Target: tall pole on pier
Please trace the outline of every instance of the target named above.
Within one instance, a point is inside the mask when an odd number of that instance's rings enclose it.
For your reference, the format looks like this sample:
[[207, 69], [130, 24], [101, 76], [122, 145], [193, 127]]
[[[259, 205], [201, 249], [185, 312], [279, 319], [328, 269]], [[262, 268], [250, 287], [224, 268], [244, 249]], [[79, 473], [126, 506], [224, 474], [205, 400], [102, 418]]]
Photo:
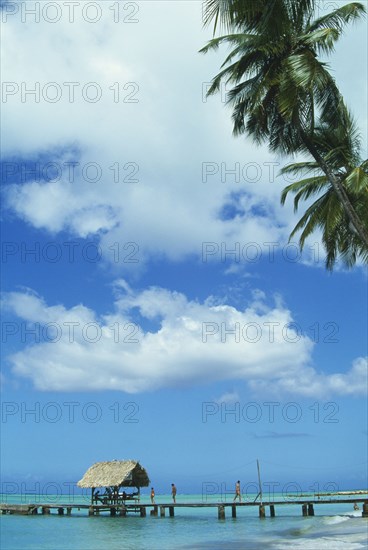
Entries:
[[259, 489], [260, 501], [261, 507], [263, 503], [262, 500], [263, 496], [262, 495], [262, 486], [260, 474], [260, 471], [259, 462], [257, 458], [257, 467], [258, 473]]

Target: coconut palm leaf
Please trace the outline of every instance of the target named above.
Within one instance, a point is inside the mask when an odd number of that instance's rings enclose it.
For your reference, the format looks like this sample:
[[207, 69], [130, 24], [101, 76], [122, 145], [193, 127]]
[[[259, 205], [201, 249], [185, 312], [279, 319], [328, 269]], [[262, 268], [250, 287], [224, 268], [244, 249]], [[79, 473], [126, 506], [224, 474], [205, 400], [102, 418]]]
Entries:
[[[339, 256], [348, 267], [352, 267], [358, 259], [368, 263], [368, 248], [362, 241], [352, 226], [342, 204], [339, 200], [329, 179], [323, 172], [317, 162], [302, 162], [288, 165], [281, 170], [281, 174], [290, 174], [295, 175], [314, 172], [313, 176], [302, 179], [284, 188], [281, 195], [281, 203], [284, 204], [289, 193], [294, 194], [294, 211], [298, 210], [300, 201], [307, 201], [316, 196], [317, 200], [310, 205], [292, 231], [290, 239], [300, 232], [299, 243], [302, 249], [307, 238], [317, 229], [322, 230], [322, 241], [326, 250], [326, 267], [332, 270]], [[329, 159], [330, 166], [343, 185], [355, 210], [368, 231], [368, 160], [362, 161], [359, 156], [360, 150], [360, 142], [355, 121], [345, 107], [344, 112], [345, 127], [338, 127], [334, 130], [324, 124], [316, 128], [316, 134], [319, 148], [325, 159]]]
[[337, 9], [317, 19], [307, 26], [307, 31], [312, 32], [318, 29], [332, 28], [342, 32], [345, 25], [362, 17], [366, 12], [365, 6], [358, 2], [352, 2]]

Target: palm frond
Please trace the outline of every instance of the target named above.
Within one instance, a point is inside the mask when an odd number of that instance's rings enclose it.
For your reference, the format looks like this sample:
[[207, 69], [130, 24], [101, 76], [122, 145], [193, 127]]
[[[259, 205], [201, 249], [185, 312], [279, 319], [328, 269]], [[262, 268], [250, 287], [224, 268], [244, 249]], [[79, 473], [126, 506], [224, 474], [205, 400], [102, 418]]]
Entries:
[[214, 35], [216, 31], [219, 23], [226, 29], [229, 29], [233, 26], [236, 19], [236, 5], [240, 2], [231, 2], [228, 0], [207, 0], [203, 5], [203, 22], [204, 26], [208, 26], [214, 20]]
[[318, 0], [300, 0], [296, 3], [294, 0], [290, 0], [287, 2], [290, 15], [290, 19], [293, 21], [295, 28], [299, 31], [305, 26], [306, 22], [308, 22], [314, 11]]
[[229, 43], [237, 45], [244, 43], [246, 40], [250, 40], [254, 39], [254, 35], [247, 34], [241, 33], [243, 34], [231, 34], [222, 36], [209, 40], [206, 46], [205, 46], [199, 50], [199, 53], [207, 53], [211, 50], [217, 50], [221, 44], [225, 43]]
[[318, 199], [310, 206], [291, 232], [290, 237], [290, 241], [299, 231], [303, 230], [299, 239], [300, 248], [303, 249], [306, 240], [317, 228], [323, 228], [326, 216], [326, 209], [329, 198], [328, 192]]
[[[280, 175], [287, 174], [294, 174], [292, 175], [298, 174], [302, 172], [307, 173], [312, 172], [310, 171], [317, 172], [315, 171], [321, 172], [321, 168], [317, 162], [307, 161], [302, 162], [294, 163], [284, 166], [280, 171]], [[322, 174], [317, 174], [320, 175]]]
[[252, 29], [256, 28], [266, 10], [266, 5], [269, 0], [247, 0], [245, 3], [244, 0], [205, 0], [203, 7], [203, 20], [204, 26], [208, 26], [213, 20], [214, 26], [214, 35], [218, 27], [228, 30], [236, 28], [245, 28]]
[[306, 32], [312, 32], [324, 28], [331, 28], [341, 31], [345, 25], [365, 15], [366, 9], [363, 4], [357, 2], [353, 2], [335, 10], [319, 18], [309, 25]]
[[329, 185], [328, 178], [325, 176], [319, 176], [315, 177], [307, 178], [293, 183], [283, 189], [281, 196], [281, 204], [284, 204], [288, 195], [290, 191], [295, 194], [294, 201], [294, 213], [298, 210], [300, 200], [308, 200], [310, 197], [320, 193], [323, 188]]
[[366, 215], [368, 218], [368, 172], [361, 167], [363, 166], [358, 166], [349, 173], [344, 180], [344, 183], [347, 189], [354, 194], [358, 194], [365, 191], [366, 197], [366, 207], [367, 205]]
[[328, 28], [324, 28], [309, 32], [305, 35], [301, 36], [301, 41], [309, 47], [320, 52], [326, 53], [330, 53], [334, 51], [335, 43], [339, 38], [341, 33], [340, 29]]

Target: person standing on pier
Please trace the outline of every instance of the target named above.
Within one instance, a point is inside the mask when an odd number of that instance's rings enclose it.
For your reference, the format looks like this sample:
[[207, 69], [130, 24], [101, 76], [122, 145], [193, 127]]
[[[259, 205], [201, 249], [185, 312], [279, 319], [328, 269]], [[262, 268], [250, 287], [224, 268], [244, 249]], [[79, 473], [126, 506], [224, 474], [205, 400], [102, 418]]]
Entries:
[[154, 504], [155, 502], [155, 492], [153, 487], [151, 487], [151, 494], [150, 492], [151, 503]]
[[172, 483], [171, 486], [172, 488], [171, 492], [174, 504], [176, 503], [176, 497], [177, 491], [176, 487], [174, 483]]
[[233, 501], [234, 503], [236, 499], [239, 498], [239, 502], [241, 502], [241, 494], [240, 481], [239, 479], [236, 483], [235, 488], [235, 495]]

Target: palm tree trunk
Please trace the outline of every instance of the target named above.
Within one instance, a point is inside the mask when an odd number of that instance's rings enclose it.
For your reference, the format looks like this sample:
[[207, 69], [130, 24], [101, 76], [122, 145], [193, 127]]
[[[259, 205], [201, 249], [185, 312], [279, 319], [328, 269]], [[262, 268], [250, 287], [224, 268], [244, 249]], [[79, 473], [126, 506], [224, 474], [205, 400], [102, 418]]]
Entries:
[[313, 142], [305, 131], [301, 129], [301, 138], [309, 152], [313, 157], [328, 178], [336, 193], [352, 225], [362, 241], [368, 248], [368, 233], [356, 212], [348, 196], [344, 187], [338, 178], [329, 167], [328, 164], [319, 153]]

